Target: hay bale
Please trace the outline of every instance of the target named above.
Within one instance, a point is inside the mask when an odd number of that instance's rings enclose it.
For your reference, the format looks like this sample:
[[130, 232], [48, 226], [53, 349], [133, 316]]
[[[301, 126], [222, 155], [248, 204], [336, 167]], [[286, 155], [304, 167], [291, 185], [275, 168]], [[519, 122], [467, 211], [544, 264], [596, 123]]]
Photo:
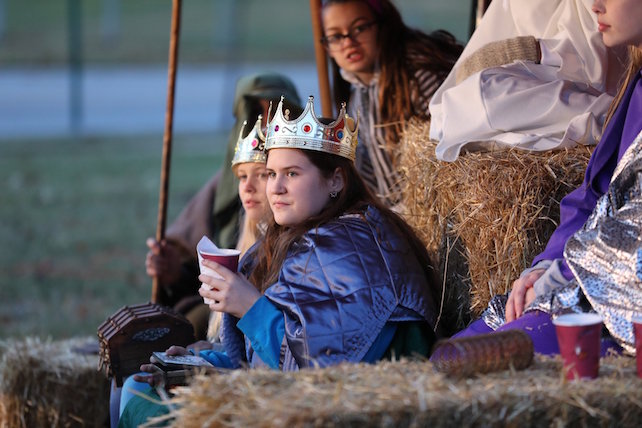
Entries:
[[436, 142], [429, 139], [429, 122], [411, 121], [406, 128], [398, 160], [403, 180], [404, 217], [417, 231], [437, 264], [439, 280], [445, 285], [446, 312], [455, 315], [453, 320], [445, 320], [447, 324], [462, 328], [472, 316], [479, 316], [492, 296], [509, 291], [513, 282], [543, 249], [559, 220], [559, 201], [569, 192], [581, 184], [592, 148], [581, 146], [575, 148], [541, 153], [512, 150], [466, 153], [453, 162], [438, 161], [435, 156]]
[[434, 371], [431, 363], [422, 361], [381, 362], [375, 365], [344, 365], [323, 369], [284, 373], [267, 370], [234, 371], [228, 374], [195, 377], [190, 386], [176, 391], [173, 427], [261, 427], [284, 426], [308, 427], [331, 426], [387, 426], [391, 427], [422, 426], [444, 427], [459, 426], [509, 426], [522, 428], [532, 426], [608, 426], [637, 427], [642, 417], [642, 381], [635, 376], [635, 360], [625, 357], [602, 359], [599, 378], [593, 381], [567, 382], [561, 374], [562, 361], [537, 355], [531, 368], [520, 372], [503, 371], [465, 379], [452, 379]]
[[23, 340], [5, 340], [0, 342], [0, 427], [67, 427], [71, 426], [104, 427], [109, 425], [109, 382], [103, 373], [98, 370], [98, 354], [88, 355], [76, 352], [73, 350], [87, 344], [90, 339], [97, 345], [96, 338], [78, 338], [61, 341], [42, 340], [38, 338], [27, 338]]

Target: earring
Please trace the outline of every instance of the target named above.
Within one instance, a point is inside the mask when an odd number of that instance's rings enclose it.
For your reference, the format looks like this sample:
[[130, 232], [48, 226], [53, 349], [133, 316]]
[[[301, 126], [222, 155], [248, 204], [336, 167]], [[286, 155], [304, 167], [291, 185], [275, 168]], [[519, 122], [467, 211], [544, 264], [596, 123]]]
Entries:
[[329, 194], [330, 198], [334, 198], [333, 199], [337, 197], [337, 191], [331, 191]]

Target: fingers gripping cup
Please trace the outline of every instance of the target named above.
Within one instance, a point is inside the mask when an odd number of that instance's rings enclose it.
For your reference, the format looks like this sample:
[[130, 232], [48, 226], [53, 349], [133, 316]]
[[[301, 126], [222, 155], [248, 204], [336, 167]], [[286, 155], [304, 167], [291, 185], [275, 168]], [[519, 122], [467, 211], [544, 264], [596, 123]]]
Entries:
[[[225, 267], [233, 272], [237, 272], [240, 251], [235, 249], [221, 249], [219, 248], [205, 236], [202, 237], [197, 246], [197, 251], [199, 264], [199, 268], [201, 273], [212, 277], [222, 279], [222, 276], [218, 274], [215, 270], [203, 265], [203, 260], [211, 260]], [[212, 299], [204, 298], [204, 303], [207, 304], [215, 303]], [[201, 287], [206, 287], [212, 289], [205, 284], [202, 284]]]
[[633, 330], [636, 352], [636, 356], [637, 374], [639, 378], [642, 378], [642, 314], [638, 314], [632, 318]]
[[579, 379], [592, 379], [597, 377], [599, 370], [600, 344], [602, 325], [602, 319], [600, 315], [592, 313], [584, 313], [580, 314], [565, 314], [554, 319], [558, 342], [566, 373], [566, 378], [570, 380]]

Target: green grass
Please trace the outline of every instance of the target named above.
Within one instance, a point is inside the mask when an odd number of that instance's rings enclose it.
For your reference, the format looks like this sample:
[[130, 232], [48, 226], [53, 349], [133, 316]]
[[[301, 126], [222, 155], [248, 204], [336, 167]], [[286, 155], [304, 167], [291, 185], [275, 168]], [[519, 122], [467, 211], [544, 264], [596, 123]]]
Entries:
[[[62, 140], [0, 141], [0, 338], [25, 335], [51, 336], [57, 338], [96, 333], [97, 325], [124, 305], [148, 301], [151, 291], [151, 281], [144, 273], [145, 238], [155, 234], [157, 216], [162, 136], [134, 139], [122, 138], [73, 141]], [[0, 65], [35, 67], [66, 64], [69, 54], [68, 4], [82, 4], [82, 61], [87, 64], [167, 64], [171, 0], [4, 0], [3, 32], [0, 36]], [[184, 0], [179, 56], [180, 62], [205, 63], [234, 60], [253, 62], [268, 60], [291, 60], [314, 61], [309, 2], [301, 0]], [[175, 136], [171, 178], [168, 221], [173, 218], [190, 197], [222, 162], [211, 141], [221, 141], [220, 151], [228, 136]], [[470, 0], [433, 1], [413, 0], [395, 0], [408, 24], [428, 31], [441, 28], [451, 31], [461, 40], [467, 39]], [[110, 2], [119, 6], [118, 28], [113, 37], [106, 37], [102, 7]]]
[[[158, 205], [162, 137], [148, 137], [135, 139], [64, 141], [25, 141], [0, 143], [0, 241], [0, 338], [24, 335], [50, 336], [57, 338], [95, 333], [98, 325], [125, 304], [141, 303], [150, 300], [151, 281], [144, 272], [145, 238], [155, 234]], [[173, 219], [191, 196], [221, 164], [226, 136], [178, 136], [174, 138], [168, 212], [168, 220]], [[213, 140], [220, 141], [220, 145], [212, 145]]]

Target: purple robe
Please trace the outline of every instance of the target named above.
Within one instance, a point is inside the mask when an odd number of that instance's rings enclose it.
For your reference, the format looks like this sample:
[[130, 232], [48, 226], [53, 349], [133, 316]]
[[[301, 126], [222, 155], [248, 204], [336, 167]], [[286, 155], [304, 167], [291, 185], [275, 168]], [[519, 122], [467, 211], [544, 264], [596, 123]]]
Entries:
[[[599, 198], [606, 192], [613, 173], [620, 159], [642, 128], [642, 86], [641, 71], [635, 77], [628, 87], [617, 109], [606, 128], [602, 137], [590, 158], [582, 185], [562, 199], [560, 206], [560, 223], [550, 238], [544, 251], [534, 259], [533, 265], [542, 260], [562, 259], [564, 247], [568, 239], [582, 227], [594, 209]], [[569, 281], [573, 276], [565, 261], [562, 261], [562, 273]]]

